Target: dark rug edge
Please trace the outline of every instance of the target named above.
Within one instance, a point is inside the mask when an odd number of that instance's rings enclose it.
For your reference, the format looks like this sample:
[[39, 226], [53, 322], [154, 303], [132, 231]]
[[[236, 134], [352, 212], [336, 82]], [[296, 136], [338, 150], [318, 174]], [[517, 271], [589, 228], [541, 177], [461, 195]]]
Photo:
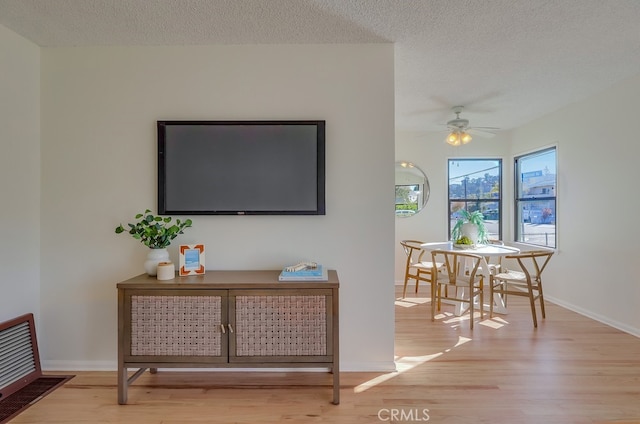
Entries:
[[[76, 376], [74, 375], [42, 375], [24, 387], [4, 399], [0, 400], [0, 424], [5, 424], [55, 390]], [[21, 395], [27, 399], [21, 401], [21, 408], [7, 415], [3, 414], [3, 403], [15, 402], [15, 399], [19, 398]], [[28, 391], [30, 386], [36, 386], [47, 380], [56, 380], [48, 383], [45, 388], [33, 393], [33, 396], [24, 396], [25, 391]]]

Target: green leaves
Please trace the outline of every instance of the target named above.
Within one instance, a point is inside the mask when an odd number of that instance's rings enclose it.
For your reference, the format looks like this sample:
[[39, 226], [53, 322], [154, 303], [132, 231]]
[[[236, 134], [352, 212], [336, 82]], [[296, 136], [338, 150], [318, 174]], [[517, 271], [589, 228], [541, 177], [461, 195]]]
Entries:
[[463, 224], [467, 222], [471, 223], [476, 225], [478, 229], [478, 237], [480, 242], [483, 243], [487, 242], [488, 238], [484, 221], [484, 215], [478, 210], [472, 212], [468, 212], [465, 208], [460, 210], [461, 217], [456, 222], [451, 232], [451, 239], [455, 241], [461, 237], [461, 232]]
[[176, 238], [179, 234], [183, 234], [184, 229], [192, 226], [192, 220], [188, 219], [184, 221], [177, 219], [172, 225], [172, 217], [168, 217], [154, 216], [148, 208], [144, 213], [137, 214], [135, 218], [137, 222], [128, 224], [129, 230], [125, 229], [122, 224], [115, 228], [115, 233], [120, 234], [126, 232], [131, 235], [134, 239], [139, 240], [148, 247], [153, 248], [165, 248], [169, 246], [172, 240]]

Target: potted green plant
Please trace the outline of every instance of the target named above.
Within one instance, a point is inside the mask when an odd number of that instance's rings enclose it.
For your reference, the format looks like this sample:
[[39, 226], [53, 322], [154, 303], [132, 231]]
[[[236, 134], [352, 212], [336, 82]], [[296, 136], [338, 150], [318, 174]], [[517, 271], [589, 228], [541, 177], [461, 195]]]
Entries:
[[461, 241], [465, 237], [471, 241], [471, 243], [468, 242], [460, 244], [468, 244], [485, 243], [489, 240], [484, 222], [484, 215], [478, 210], [469, 213], [465, 208], [460, 210], [461, 217], [456, 222], [451, 233], [451, 239], [455, 242]]
[[140, 213], [135, 216], [137, 222], [133, 223], [128, 223], [128, 230], [121, 223], [115, 230], [115, 234], [127, 233], [131, 235], [134, 239], [138, 240], [151, 249], [145, 263], [145, 269], [148, 275], [156, 275], [157, 263], [164, 261], [169, 261], [169, 255], [166, 249], [179, 234], [183, 234], [184, 229], [192, 226], [192, 219], [187, 219], [183, 221], [176, 219], [174, 224], [172, 217], [154, 216], [148, 208], [144, 213]]

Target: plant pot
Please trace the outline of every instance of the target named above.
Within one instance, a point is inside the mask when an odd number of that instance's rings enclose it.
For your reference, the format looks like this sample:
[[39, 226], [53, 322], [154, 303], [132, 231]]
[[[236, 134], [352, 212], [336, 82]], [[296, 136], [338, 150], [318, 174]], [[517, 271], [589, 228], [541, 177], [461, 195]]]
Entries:
[[157, 248], [155, 249], [150, 249], [147, 256], [147, 260], [145, 261], [144, 266], [146, 273], [150, 276], [157, 276], [157, 267], [159, 262], [168, 262], [170, 259], [169, 254], [166, 248]]
[[465, 236], [472, 240], [473, 244], [478, 244], [479, 242], [479, 233], [478, 226], [475, 224], [469, 222], [462, 224], [461, 231], [460, 229], [461, 236]]

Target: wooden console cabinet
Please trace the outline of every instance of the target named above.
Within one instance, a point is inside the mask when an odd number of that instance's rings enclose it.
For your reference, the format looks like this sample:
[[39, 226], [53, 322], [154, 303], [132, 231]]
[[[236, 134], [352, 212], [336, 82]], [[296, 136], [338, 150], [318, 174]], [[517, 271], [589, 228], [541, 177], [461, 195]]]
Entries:
[[[338, 295], [339, 283], [336, 271], [330, 270], [328, 282], [278, 282], [279, 271], [207, 271], [204, 275], [180, 277], [165, 282], [143, 274], [117, 284], [118, 294], [118, 404], [127, 404], [127, 388], [148, 368], [153, 372], [160, 368], [184, 367], [193, 368], [239, 367], [244, 368], [283, 367], [328, 368], [333, 374], [333, 404], [339, 404], [339, 299]], [[129, 377], [128, 368], [138, 369]]]

